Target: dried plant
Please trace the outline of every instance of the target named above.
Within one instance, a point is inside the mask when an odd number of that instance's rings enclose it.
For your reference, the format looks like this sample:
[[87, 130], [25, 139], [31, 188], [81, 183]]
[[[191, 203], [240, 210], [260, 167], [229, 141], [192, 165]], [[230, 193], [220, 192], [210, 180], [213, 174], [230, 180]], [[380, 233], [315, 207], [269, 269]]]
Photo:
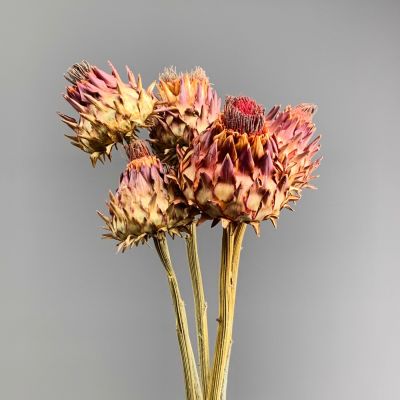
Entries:
[[[260, 223], [269, 219], [275, 227], [281, 211], [300, 199], [304, 188], [315, 188], [311, 183], [322, 158], [314, 159], [320, 148], [319, 137], [313, 138], [315, 124], [311, 121], [317, 106], [303, 103], [293, 107], [288, 105], [282, 112], [279, 106], [273, 106], [267, 114], [264, 107], [249, 97], [228, 96], [221, 112], [221, 101], [202, 68], [198, 67], [190, 72], [178, 73], [172, 66], [160, 74], [159, 80], [145, 89], [139, 76], [137, 80], [127, 66], [128, 83], [123, 82], [115, 68], [111, 64], [111, 75], [85, 61], [72, 66], [65, 75], [70, 84], [64, 96], [79, 114], [77, 119], [61, 114], [61, 118], [75, 133], [69, 137], [72, 144], [90, 155], [92, 165], [111, 157], [112, 148], [122, 144], [129, 160], [120, 178], [119, 186], [115, 193], [110, 192], [107, 214], [99, 213], [105, 224], [106, 233], [102, 237], [116, 240], [118, 251], [123, 251], [152, 239], [167, 276], [176, 316], [178, 341], [181, 353], [185, 382], [186, 398], [190, 400], [224, 400], [226, 395], [239, 263], [243, 239], [247, 225], [251, 225], [260, 236]], [[210, 359], [207, 311], [197, 244], [197, 224], [210, 219], [213, 227], [220, 222], [223, 230], [221, 250], [218, 328], [212, 363]], [[185, 238], [194, 296], [198, 353], [197, 364], [191, 342], [185, 307], [169, 252], [166, 234]], [[140, 129], [147, 131], [149, 147], [137, 136]]]

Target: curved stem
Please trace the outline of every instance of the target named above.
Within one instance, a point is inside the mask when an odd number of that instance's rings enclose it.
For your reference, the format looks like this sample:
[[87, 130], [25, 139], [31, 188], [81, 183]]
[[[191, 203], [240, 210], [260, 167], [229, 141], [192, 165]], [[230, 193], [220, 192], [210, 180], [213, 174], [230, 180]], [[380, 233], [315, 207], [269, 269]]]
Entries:
[[160, 259], [166, 271], [170, 290], [176, 315], [176, 328], [181, 354], [185, 378], [186, 396], [187, 400], [198, 400], [202, 399], [201, 390], [192, 347], [190, 340], [189, 330], [188, 325], [185, 307], [183, 300], [180, 293], [177, 279], [171, 260], [166, 237], [163, 235], [159, 237], [154, 237], [154, 243]]
[[189, 264], [194, 298], [196, 322], [197, 341], [201, 376], [202, 392], [206, 395], [210, 372], [209, 349], [208, 329], [207, 312], [207, 305], [205, 298], [200, 264], [198, 255], [197, 242], [196, 223], [192, 223], [189, 234], [186, 239], [187, 252]]
[[208, 393], [207, 400], [220, 400], [225, 397], [224, 388], [225, 382], [227, 382], [228, 368], [232, 339], [234, 312], [240, 253], [245, 230], [245, 224], [241, 223], [236, 226], [230, 224], [223, 230], [221, 260], [219, 299], [219, 312], [217, 336], [214, 354], [213, 366]]

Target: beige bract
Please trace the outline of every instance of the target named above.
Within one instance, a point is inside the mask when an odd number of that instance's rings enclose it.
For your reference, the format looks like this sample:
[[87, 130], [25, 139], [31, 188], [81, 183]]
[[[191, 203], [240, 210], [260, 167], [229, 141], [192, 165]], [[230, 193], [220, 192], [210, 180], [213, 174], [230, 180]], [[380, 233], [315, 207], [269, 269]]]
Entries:
[[137, 128], [150, 126], [153, 120], [152, 116], [157, 100], [153, 94], [155, 82], [146, 89], [142, 85], [140, 74], [137, 80], [131, 70], [127, 67], [129, 83], [124, 83], [111, 63], [112, 74], [107, 73], [83, 60], [82, 62], [74, 65], [68, 70], [65, 77], [72, 85], [67, 87], [64, 97], [75, 109], [79, 114], [78, 120], [60, 113], [62, 119], [74, 132], [75, 136], [67, 136], [75, 146], [90, 154], [93, 167], [98, 159], [104, 161], [105, 157], [111, 158], [111, 149], [119, 143], [128, 142], [136, 137]]

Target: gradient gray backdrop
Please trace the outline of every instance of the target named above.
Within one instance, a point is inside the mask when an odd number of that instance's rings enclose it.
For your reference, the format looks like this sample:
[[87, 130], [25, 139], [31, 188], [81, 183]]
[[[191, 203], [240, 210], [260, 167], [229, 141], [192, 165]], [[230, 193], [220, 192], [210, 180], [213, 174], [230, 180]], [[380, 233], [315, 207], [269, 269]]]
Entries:
[[[180, 400], [185, 397], [172, 308], [164, 273], [151, 247], [143, 246], [118, 256], [112, 243], [99, 240], [101, 223], [95, 209], [105, 209], [108, 190], [116, 187], [124, 161], [116, 152], [113, 164], [92, 169], [86, 156], [69, 145], [63, 136], [69, 130], [59, 122], [56, 111], [73, 112], [60, 96], [66, 85], [62, 75], [69, 65], [84, 58], [106, 70], [108, 58], [121, 70], [126, 63], [143, 74], [146, 84], [157, 77], [161, 68], [173, 64], [183, 71], [199, 64], [205, 68], [220, 94], [247, 94], [267, 106], [308, 101], [320, 105], [316, 120], [322, 140], [324, 158], [316, 192], [306, 191], [294, 214], [284, 211], [277, 230], [265, 223], [260, 240], [250, 230], [246, 236], [240, 277], [229, 392], [229, 400], [400, 400], [400, 299], [399, 214], [400, 6], [399, 1], [244, 1], [240, 2], [174, 1], [10, 1], [1, 7], [1, 142], [0, 361], [0, 400]], [[213, 335], [215, 330], [220, 229], [203, 225], [199, 234]], [[182, 241], [171, 244], [189, 313], [193, 309]]]

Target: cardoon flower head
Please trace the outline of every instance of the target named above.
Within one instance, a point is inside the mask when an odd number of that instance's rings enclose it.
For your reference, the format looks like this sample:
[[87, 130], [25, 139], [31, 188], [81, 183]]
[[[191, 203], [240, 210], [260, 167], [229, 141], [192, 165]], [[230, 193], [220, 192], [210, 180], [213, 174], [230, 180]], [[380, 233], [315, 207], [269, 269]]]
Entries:
[[118, 250], [124, 250], [140, 243], [144, 243], [151, 237], [167, 233], [173, 236], [186, 232], [196, 213], [194, 209], [189, 207], [174, 181], [168, 177], [159, 159], [150, 153], [144, 142], [137, 139], [126, 146], [126, 152], [130, 159], [125, 171], [121, 174], [119, 186], [115, 194], [110, 193], [110, 200], [108, 204], [109, 216], [98, 213], [106, 223], [105, 229], [109, 231], [102, 237], [116, 239], [119, 243]]
[[178, 73], [171, 67], [164, 70], [164, 72], [160, 75], [159, 82], [157, 86], [160, 99], [163, 105], [158, 111], [157, 123], [150, 131], [150, 140], [152, 147], [158, 156], [164, 161], [172, 163], [176, 162], [176, 145], [183, 147], [187, 146], [193, 138], [202, 133], [217, 117], [220, 111], [221, 101], [214, 89], [213, 90], [205, 72], [202, 68], [198, 67], [190, 72], [184, 73]]
[[79, 114], [79, 121], [60, 113], [62, 120], [74, 130], [75, 136], [67, 136], [75, 146], [90, 154], [93, 167], [99, 158], [102, 162], [106, 156], [110, 159], [112, 148], [118, 143], [128, 142], [136, 137], [137, 128], [149, 126], [152, 120], [153, 111], [157, 101], [152, 93], [155, 83], [144, 89], [139, 74], [137, 82], [131, 70], [127, 67], [129, 83], [124, 83], [111, 63], [112, 74], [108, 74], [95, 66], [90, 65], [86, 60], [74, 65], [65, 74], [66, 79], [72, 84], [67, 87], [65, 98], [75, 109]]
[[248, 97], [228, 97], [222, 114], [204, 134], [197, 136], [186, 151], [180, 153], [180, 161], [178, 177], [181, 188], [189, 203], [199, 208], [205, 219], [213, 219], [216, 224], [220, 219], [224, 227], [232, 223], [244, 222], [251, 224], [259, 233], [259, 223], [264, 220], [270, 220], [274, 226], [282, 208], [290, 208], [288, 203], [300, 198], [301, 189], [307, 186], [313, 171], [320, 162], [311, 160], [319, 148], [318, 140], [308, 144], [315, 127], [311, 122], [311, 115], [303, 105], [294, 109], [288, 108], [282, 113], [278, 113], [280, 107], [274, 106], [266, 116], [263, 107]]

